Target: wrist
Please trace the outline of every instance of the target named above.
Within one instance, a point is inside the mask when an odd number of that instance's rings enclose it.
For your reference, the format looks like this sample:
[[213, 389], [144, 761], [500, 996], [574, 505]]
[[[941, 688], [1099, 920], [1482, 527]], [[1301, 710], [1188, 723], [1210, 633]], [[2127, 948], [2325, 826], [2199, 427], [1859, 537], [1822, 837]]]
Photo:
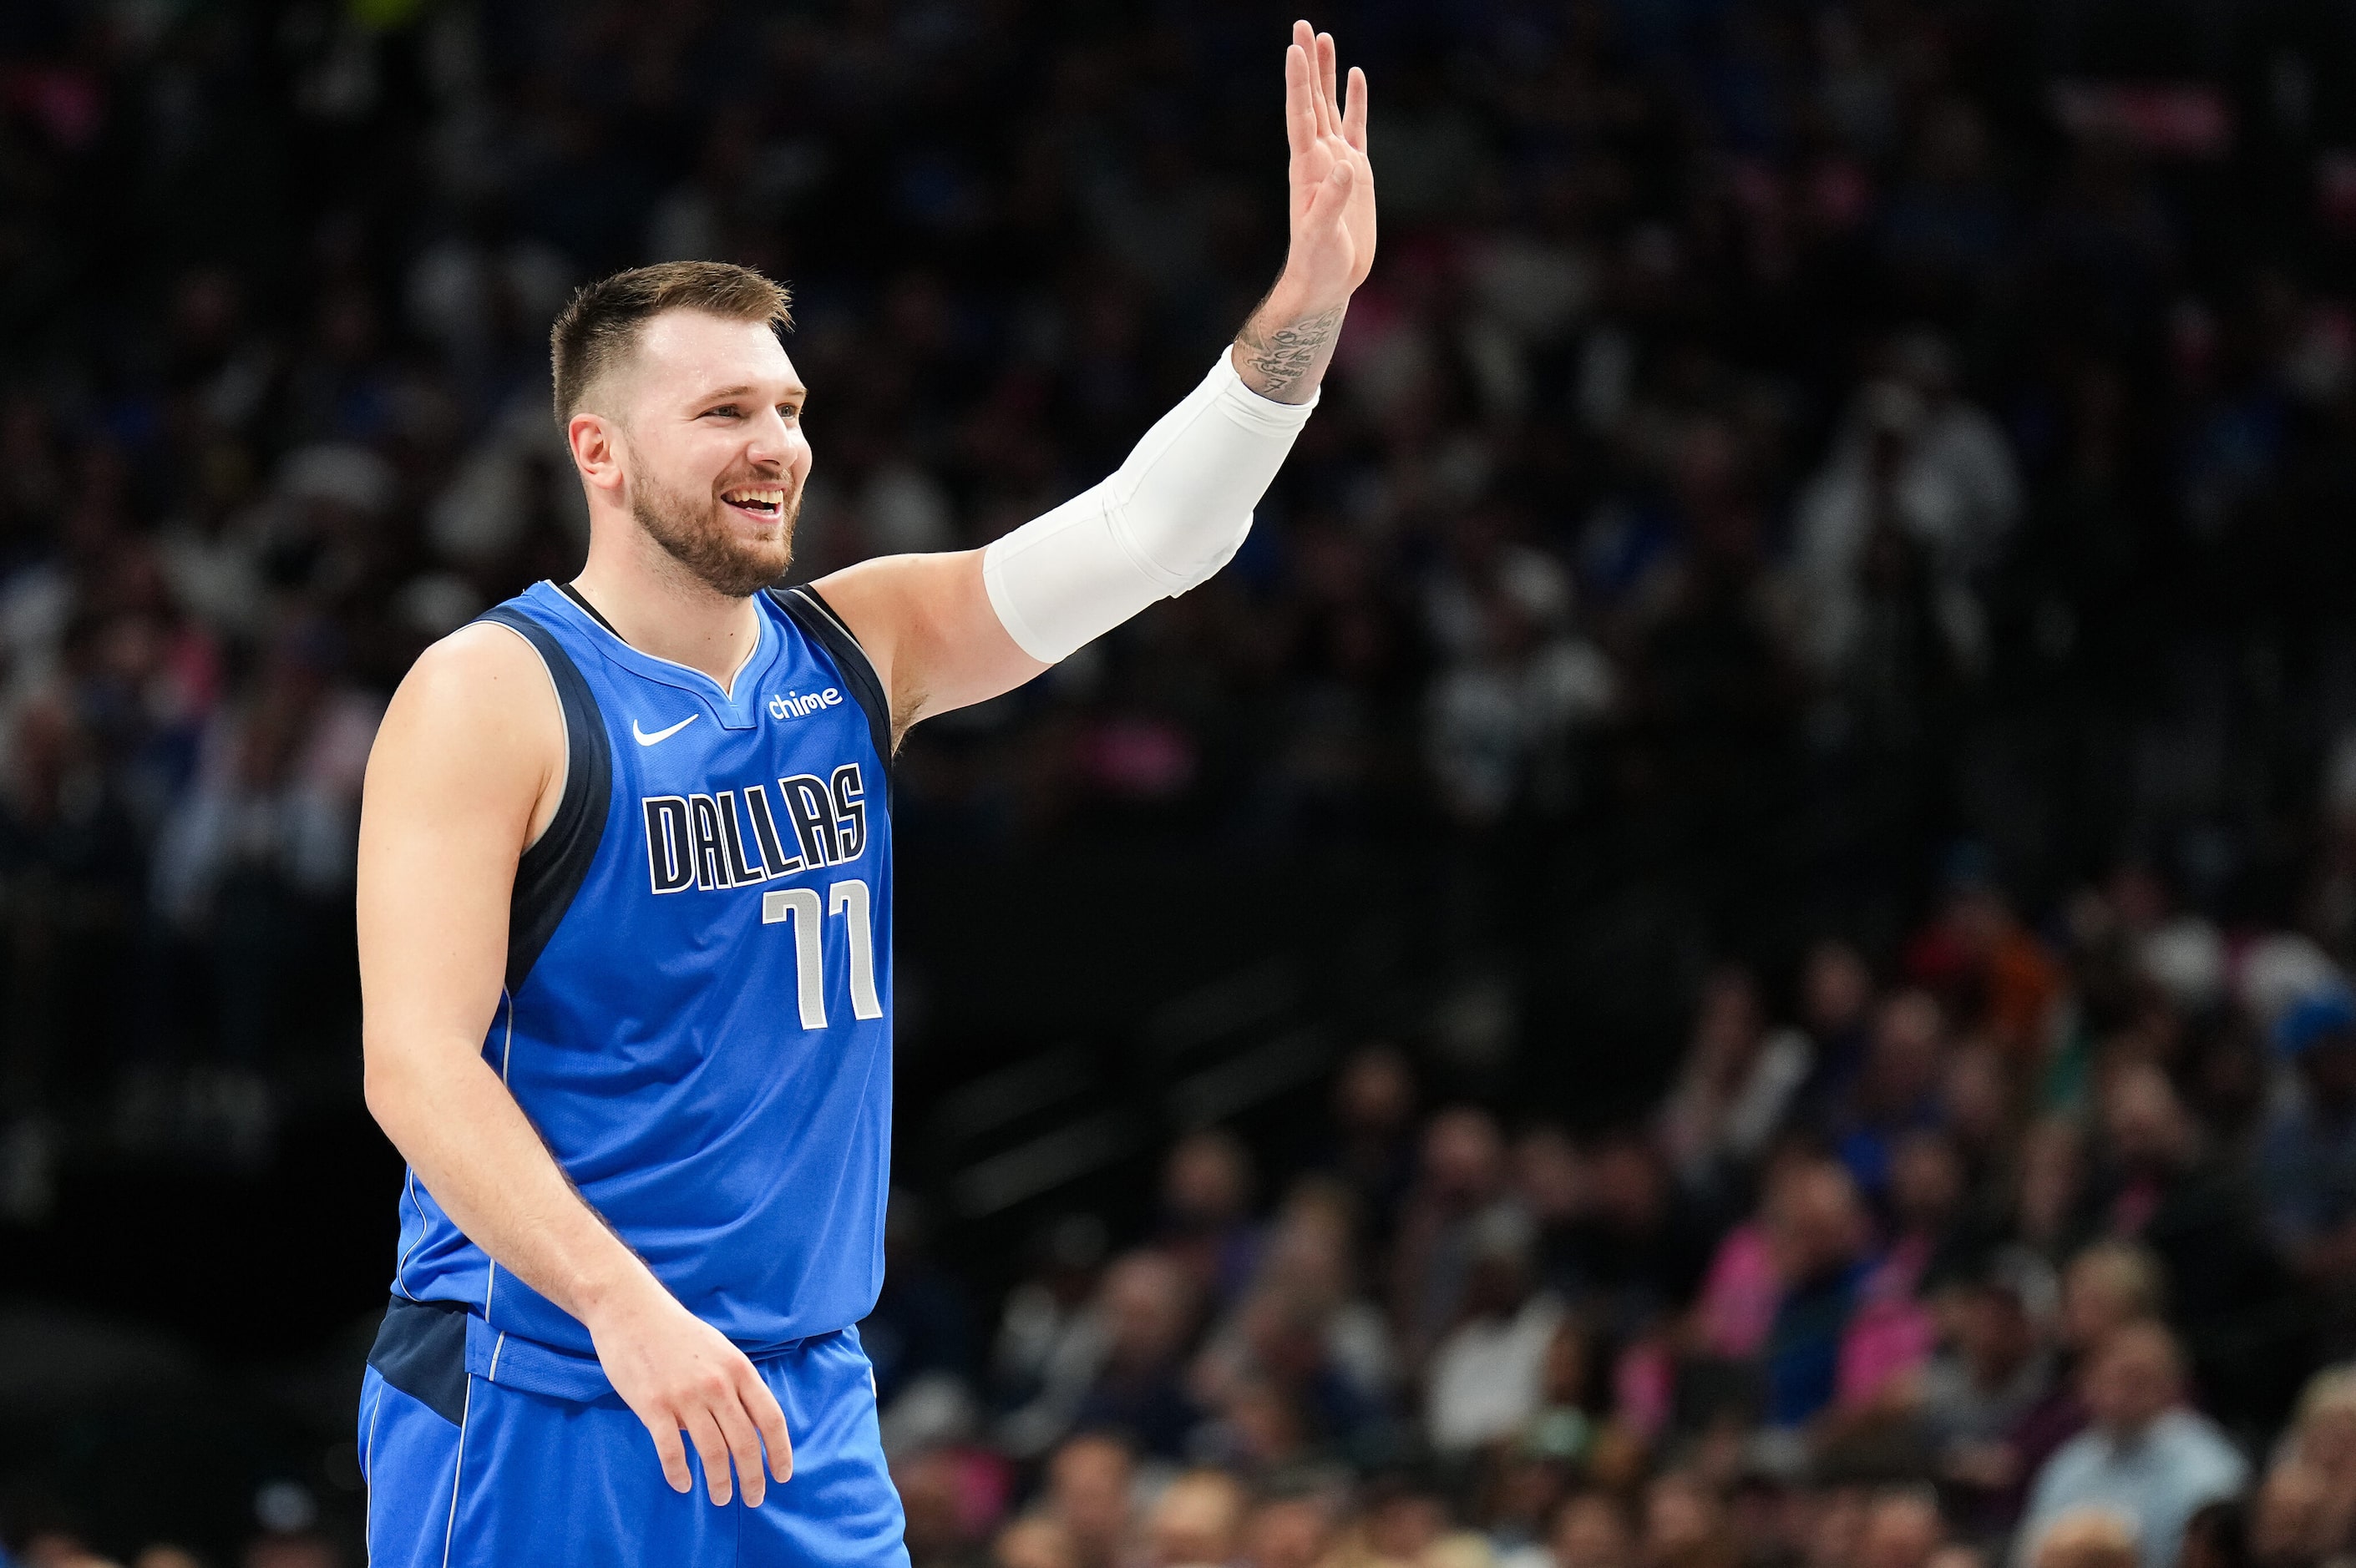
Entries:
[[1312, 401], [1333, 352], [1334, 341], [1346, 309], [1346, 294], [1341, 303], [1299, 314], [1318, 296], [1307, 295], [1301, 304], [1273, 290], [1239, 331], [1233, 351], [1233, 362], [1239, 378], [1252, 392], [1279, 402], [1299, 404]]
[[1352, 292], [1346, 289], [1337, 291], [1329, 286], [1322, 288], [1295, 278], [1288, 267], [1253, 314], [1253, 321], [1272, 327], [1280, 327], [1321, 316], [1348, 305]]
[[616, 1256], [601, 1260], [576, 1282], [569, 1309], [594, 1332], [600, 1323], [645, 1309], [654, 1299], [669, 1300], [668, 1292], [636, 1255], [616, 1242], [612, 1248]]

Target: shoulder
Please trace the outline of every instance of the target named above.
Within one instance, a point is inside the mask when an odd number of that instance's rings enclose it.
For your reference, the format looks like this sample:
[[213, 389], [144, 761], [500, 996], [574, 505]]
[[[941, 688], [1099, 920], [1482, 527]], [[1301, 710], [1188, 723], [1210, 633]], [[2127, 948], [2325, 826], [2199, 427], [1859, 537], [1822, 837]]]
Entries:
[[2101, 1465], [2111, 1450], [2109, 1442], [2098, 1428], [2090, 1426], [2071, 1438], [2052, 1453], [2039, 1478], [2041, 1487], [2073, 1483], [2079, 1477]]
[[563, 722], [549, 670], [537, 649], [517, 632], [495, 623], [477, 622], [454, 632], [423, 652], [399, 686], [385, 715], [371, 768], [426, 764], [437, 770], [472, 775], [513, 774], [536, 784], [563, 759]]
[[546, 685], [543, 661], [535, 647], [518, 631], [495, 622], [477, 621], [462, 627], [424, 649], [402, 683], [401, 690], [438, 703], [462, 705], [513, 699], [511, 688], [529, 679]]
[[2233, 1482], [2246, 1470], [2246, 1460], [2224, 1432], [2207, 1417], [2192, 1411], [2179, 1409], [2167, 1413], [2159, 1418], [2167, 1438], [2186, 1467], [2196, 1472], [2192, 1484], [2211, 1481]]

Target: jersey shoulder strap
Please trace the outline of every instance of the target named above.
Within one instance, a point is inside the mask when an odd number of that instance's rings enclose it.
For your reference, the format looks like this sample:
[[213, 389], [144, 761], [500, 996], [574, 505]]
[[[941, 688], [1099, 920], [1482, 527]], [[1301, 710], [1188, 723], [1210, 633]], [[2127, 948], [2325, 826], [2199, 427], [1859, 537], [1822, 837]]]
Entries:
[[875, 669], [855, 636], [812, 585], [805, 584], [766, 591], [800, 629], [829, 654], [866, 714], [874, 749], [888, 775], [893, 763], [892, 719], [889, 703]]
[[611, 753], [607, 730], [587, 681], [556, 636], [536, 618], [511, 603], [487, 610], [478, 619], [502, 624], [520, 634], [541, 656], [560, 700], [566, 738], [565, 782], [557, 810], [540, 837], [519, 858], [512, 892], [506, 982], [511, 997], [520, 987], [563, 918], [595, 859], [606, 824], [612, 784]]

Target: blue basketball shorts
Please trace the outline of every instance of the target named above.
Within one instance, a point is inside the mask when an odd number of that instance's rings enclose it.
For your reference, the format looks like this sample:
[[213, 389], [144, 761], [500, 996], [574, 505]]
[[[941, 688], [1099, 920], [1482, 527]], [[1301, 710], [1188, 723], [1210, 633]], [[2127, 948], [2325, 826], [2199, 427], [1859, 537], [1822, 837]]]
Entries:
[[650, 1435], [608, 1384], [596, 1363], [493, 1332], [479, 1318], [451, 1304], [395, 1301], [368, 1363], [359, 1413], [359, 1449], [368, 1493], [367, 1543], [370, 1568], [907, 1568], [903, 1512], [882, 1451], [872, 1371], [854, 1328], [802, 1340], [754, 1364], [781, 1403], [793, 1445], [792, 1476], [783, 1486], [771, 1481], [762, 1506], [712, 1505], [694, 1445], [685, 1449], [696, 1486], [681, 1496], [664, 1480]]

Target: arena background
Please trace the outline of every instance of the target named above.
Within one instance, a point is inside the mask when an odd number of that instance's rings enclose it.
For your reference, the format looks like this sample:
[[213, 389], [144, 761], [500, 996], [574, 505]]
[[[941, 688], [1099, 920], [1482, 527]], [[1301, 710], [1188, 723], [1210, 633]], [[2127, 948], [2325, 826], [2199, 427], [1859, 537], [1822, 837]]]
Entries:
[[[2005, 1521], [1895, 1414], [1784, 1423], [1669, 1325], [1759, 1191], [1771, 1134], [1730, 1122], [1736, 1101], [1834, 1151], [1876, 1215], [1875, 1258], [1928, 1236], [1968, 1262], [1912, 1285], [1936, 1337], [1991, 1258], [2051, 1265], [2112, 1234], [2157, 1254], [2197, 1396], [2268, 1480], [2252, 1519], [2268, 1563], [2348, 1551], [2346, 1509], [2297, 1534], [2265, 1499], [2356, 1473], [2280, 1433], [2308, 1372], [2349, 1349], [2356, 1157], [2300, 1080], [2349, 1037], [2337, 970], [2356, 952], [2356, 13], [2336, 0], [1400, 0], [1317, 14], [1371, 79], [1383, 246], [1315, 417], [1232, 568], [1017, 694], [916, 731], [898, 769], [901, 1032], [892, 1285], [869, 1339], [884, 1373], [917, 1567], [1107, 1563], [1041, 1469], [1064, 1430], [1122, 1424], [1157, 1461], [1219, 1464], [1259, 1498], [1318, 1497], [1347, 1561], [1502, 1562], [1582, 1477], [1639, 1501], [1632, 1564], [1921, 1568], [1927, 1556], [1722, 1524], [1756, 1490], [1821, 1513], [1838, 1477], [1940, 1481], [1944, 1536], [2002, 1562]], [[360, 1105], [349, 893], [359, 775], [383, 699], [423, 643], [581, 554], [581, 507], [546, 411], [546, 325], [571, 284], [617, 266], [687, 255], [747, 261], [792, 283], [816, 453], [796, 576], [884, 551], [979, 544], [1099, 477], [1231, 335], [1281, 259], [1283, 11], [1255, 4], [11, 1], [0, 21], [0, 1541], [27, 1558], [285, 1567], [359, 1562], [351, 1398], [389, 1275], [401, 1166]], [[1385, 1349], [1346, 1419], [1272, 1374], [1221, 1380], [1264, 1253], [1333, 1191], [1352, 1193], [1353, 1269], [1312, 1338], [1364, 1307]], [[1591, 1375], [1499, 1395], [1593, 1429], [1568, 1449], [1501, 1427], [1468, 1449], [1433, 1433], [1444, 1337], [1564, 1301]], [[1096, 1405], [1047, 1408], [1041, 1333], [1072, 1355], [1142, 1280], [1182, 1305], [1079, 1374]], [[1179, 1547], [1148, 1464], [1128, 1563], [1286, 1559], [1259, 1527]], [[1888, 1187], [1892, 1155], [1935, 1145], [1965, 1180], [1944, 1211]], [[1438, 1262], [1495, 1264], [1480, 1300]]]

